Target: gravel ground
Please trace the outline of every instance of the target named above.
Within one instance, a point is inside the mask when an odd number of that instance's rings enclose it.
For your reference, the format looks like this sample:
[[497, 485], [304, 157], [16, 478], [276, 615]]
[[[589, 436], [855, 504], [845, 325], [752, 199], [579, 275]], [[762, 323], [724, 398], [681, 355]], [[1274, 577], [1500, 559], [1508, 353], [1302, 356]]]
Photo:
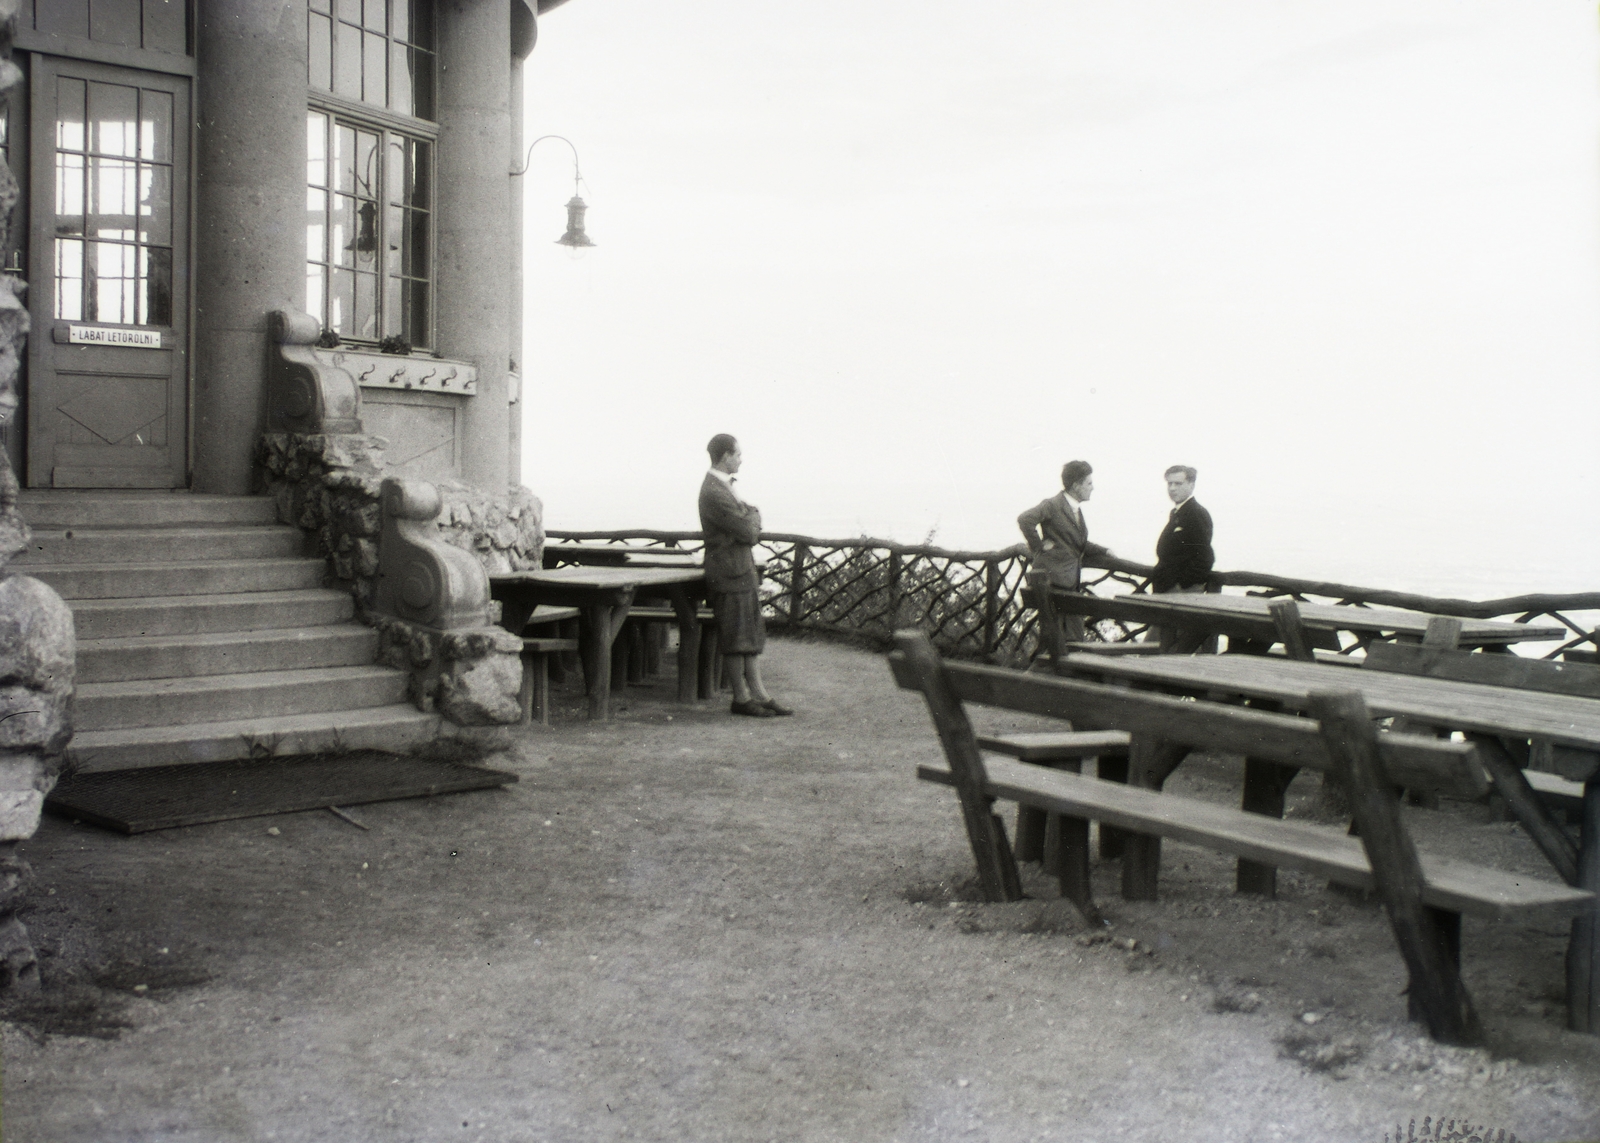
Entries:
[[[688, 709], [669, 701], [671, 680], [629, 691], [614, 722], [589, 725], [567, 692], [555, 728], [526, 730], [489, 762], [522, 776], [507, 790], [362, 806], [365, 833], [322, 811], [122, 837], [52, 818], [24, 848], [37, 873], [27, 921], [43, 956], [44, 995], [4, 1013], [4, 1140], [22, 1143], [291, 1141], [888, 1140], [1378, 1140], [1449, 1121], [1526, 1141], [1600, 1139], [1600, 1040], [1564, 1031], [1560, 991], [1565, 925], [1465, 925], [1465, 973], [1492, 1037], [1486, 1050], [1439, 1048], [1404, 1021], [1403, 970], [1381, 911], [1290, 874], [1274, 901], [1234, 897], [1230, 859], [1169, 843], [1160, 903], [1121, 902], [1113, 863], [1095, 873], [1112, 927], [1091, 933], [1033, 867], [1023, 874], [1031, 899], [1006, 906], [978, 902], [952, 792], [914, 781], [914, 764], [939, 756], [920, 698], [896, 691], [880, 656], [836, 645], [781, 639], [768, 648], [768, 681], [801, 713], [786, 720], [731, 719], [723, 702]], [[1414, 817], [1425, 843], [1540, 872], [1541, 861], [1519, 830], [1466, 806]], [[1214, 758], [1186, 762], [1171, 787], [1196, 796], [1237, 799], [1238, 763]], [[974, 712], [983, 728], [1027, 727], [1016, 715]], [[1309, 812], [1309, 791], [1296, 786], [1293, 812]]]

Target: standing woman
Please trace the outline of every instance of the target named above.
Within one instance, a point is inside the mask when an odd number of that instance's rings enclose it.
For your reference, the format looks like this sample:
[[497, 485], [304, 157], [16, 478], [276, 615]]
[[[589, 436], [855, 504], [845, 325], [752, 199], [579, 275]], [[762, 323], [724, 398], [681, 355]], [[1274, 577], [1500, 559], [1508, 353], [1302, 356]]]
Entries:
[[778, 704], [764, 689], [759, 664], [766, 640], [759, 598], [759, 576], [751, 550], [759, 538], [762, 523], [758, 508], [742, 501], [734, 487], [743, 458], [737, 440], [729, 434], [716, 434], [707, 445], [711, 466], [703, 482], [698, 504], [703, 535], [706, 579], [718, 631], [719, 649], [724, 658], [734, 693], [732, 714], [760, 718], [791, 715], [793, 711]]

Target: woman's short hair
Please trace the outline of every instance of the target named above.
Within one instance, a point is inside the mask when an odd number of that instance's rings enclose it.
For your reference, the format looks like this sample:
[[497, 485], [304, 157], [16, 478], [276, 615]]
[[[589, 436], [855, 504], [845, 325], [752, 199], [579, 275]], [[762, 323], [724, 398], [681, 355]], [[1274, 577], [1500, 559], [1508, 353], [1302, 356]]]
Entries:
[[1092, 474], [1093, 468], [1087, 461], [1079, 460], [1074, 460], [1065, 464], [1061, 472], [1062, 488], [1069, 491], [1084, 479]]
[[707, 446], [708, 453], [713, 464], [719, 462], [723, 457], [732, 452], [738, 447], [736, 438], [730, 434], [720, 433], [712, 437]]
[[1167, 478], [1171, 477], [1176, 473], [1183, 473], [1184, 481], [1191, 484], [1195, 482], [1197, 475], [1197, 471], [1194, 467], [1178, 465], [1170, 466], [1163, 475]]

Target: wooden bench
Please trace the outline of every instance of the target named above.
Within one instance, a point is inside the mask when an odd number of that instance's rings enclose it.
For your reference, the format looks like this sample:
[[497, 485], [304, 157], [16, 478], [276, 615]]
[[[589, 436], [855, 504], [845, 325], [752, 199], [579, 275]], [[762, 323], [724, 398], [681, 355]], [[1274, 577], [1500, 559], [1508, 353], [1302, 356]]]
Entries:
[[[550, 725], [549, 707], [550, 656], [579, 650], [579, 641], [575, 634], [560, 634], [560, 628], [568, 624], [576, 624], [579, 618], [579, 608], [540, 605], [532, 612], [522, 634], [522, 678], [519, 696], [522, 724]], [[541, 633], [531, 636], [526, 635], [529, 629], [537, 629]]]
[[[1131, 736], [1122, 731], [1065, 731], [1022, 733], [977, 738], [980, 748], [1036, 764], [1081, 774], [1084, 761], [1095, 760], [1098, 778], [1126, 783]], [[1047, 847], [1054, 854], [1060, 850], [1059, 831], [1077, 829], [1076, 823], [1058, 821], [1040, 808], [1018, 803], [1014, 850], [1017, 861], [1044, 861]], [[1122, 849], [1120, 833], [1102, 828], [1100, 855], [1106, 859], [1120, 856]]]
[[[626, 682], [639, 683], [659, 671], [662, 658], [659, 635], [666, 625], [677, 626], [677, 614], [670, 606], [636, 605], [630, 608], [623, 635], [614, 646], [613, 680], [626, 677]], [[720, 684], [722, 663], [717, 644], [714, 611], [702, 605], [696, 615], [701, 630], [697, 668], [697, 698], [710, 699]]]
[[[1121, 872], [1124, 897], [1155, 899], [1162, 836], [1379, 892], [1384, 899], [1411, 975], [1414, 1009], [1437, 1038], [1467, 1043], [1477, 1038], [1477, 1021], [1459, 977], [1460, 916], [1465, 913], [1494, 918], [1526, 916], [1537, 911], [1580, 912], [1594, 900], [1589, 892], [1465, 863], [1416, 855], [1389, 787], [1404, 786], [1475, 796], [1487, 789], [1475, 746], [1432, 737], [1376, 732], [1357, 694], [1317, 697], [1329, 705], [1322, 721], [994, 667], [942, 662], [921, 633], [901, 632], [889, 663], [899, 685], [924, 694], [947, 764], [919, 766], [918, 777], [955, 786], [984, 892], [993, 901], [1022, 897], [1016, 857], [991, 806], [995, 799], [1015, 800], [1082, 827], [1057, 831], [1054, 858], [1063, 893], [1091, 920], [1097, 917], [1088, 876], [1087, 823], [1092, 819], [1130, 832]], [[1191, 747], [1222, 750], [1344, 775], [1352, 787], [1361, 837], [1351, 837], [1342, 829], [1285, 820], [1160, 793], [1161, 784]], [[1001, 757], [984, 758], [964, 708], [965, 701], [1070, 720], [1079, 727], [1125, 730], [1130, 736], [1130, 782], [1126, 785]]]

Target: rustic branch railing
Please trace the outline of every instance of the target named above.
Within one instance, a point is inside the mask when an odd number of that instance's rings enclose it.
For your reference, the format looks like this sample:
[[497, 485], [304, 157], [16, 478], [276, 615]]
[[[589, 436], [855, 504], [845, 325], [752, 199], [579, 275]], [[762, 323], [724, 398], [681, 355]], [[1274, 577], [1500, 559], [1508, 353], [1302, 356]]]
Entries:
[[[756, 548], [765, 562], [762, 589], [766, 615], [771, 625], [846, 634], [886, 643], [897, 627], [921, 627], [945, 655], [1014, 664], [1029, 662], [1038, 648], [1035, 614], [1022, 606], [1021, 593], [1028, 564], [1025, 545], [987, 552], [957, 551], [872, 538], [822, 539], [794, 534], [764, 534]], [[1211, 589], [1245, 588], [1249, 594], [1346, 605], [1391, 607], [1479, 619], [1506, 618], [1523, 623], [1546, 616], [1571, 630], [1572, 638], [1553, 648], [1540, 648], [1548, 659], [1575, 648], [1597, 650], [1600, 593], [1532, 594], [1487, 601], [1442, 598], [1245, 571], [1213, 572]], [[550, 539], [698, 550], [702, 542], [699, 531], [628, 530], [550, 531]], [[1085, 569], [1084, 589], [1101, 593], [1148, 590], [1149, 565], [1108, 557]], [[1115, 642], [1139, 637], [1145, 628], [1105, 619], [1090, 627], [1090, 637]]]

